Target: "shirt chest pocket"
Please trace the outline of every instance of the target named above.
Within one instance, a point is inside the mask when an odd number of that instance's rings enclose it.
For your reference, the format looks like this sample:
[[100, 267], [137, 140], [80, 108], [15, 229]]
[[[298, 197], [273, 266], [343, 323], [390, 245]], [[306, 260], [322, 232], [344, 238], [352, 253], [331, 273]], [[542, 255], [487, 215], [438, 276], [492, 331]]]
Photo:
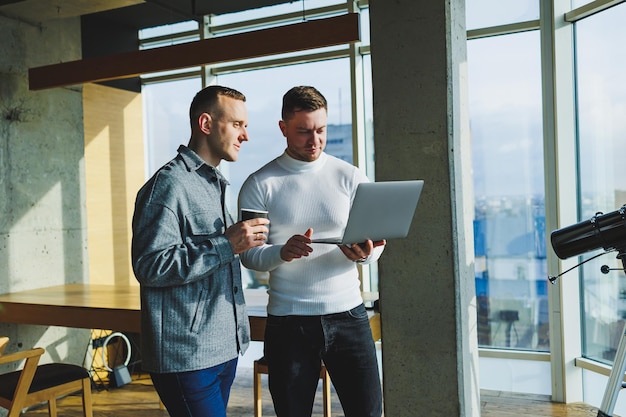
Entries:
[[192, 213], [186, 216], [186, 222], [185, 239], [194, 243], [202, 242], [210, 238], [224, 233], [225, 229], [225, 225], [220, 213], [216, 211], [209, 211]]

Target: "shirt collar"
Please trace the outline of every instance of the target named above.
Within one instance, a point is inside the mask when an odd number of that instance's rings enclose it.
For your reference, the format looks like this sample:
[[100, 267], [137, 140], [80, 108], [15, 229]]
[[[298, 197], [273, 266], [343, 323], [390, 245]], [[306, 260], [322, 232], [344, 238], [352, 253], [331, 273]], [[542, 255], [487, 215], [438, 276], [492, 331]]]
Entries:
[[189, 171], [197, 171], [205, 165], [209, 172], [222, 182], [228, 185], [230, 184], [228, 181], [218, 169], [207, 163], [196, 153], [191, 149], [184, 145], [179, 145], [178, 151], [184, 163]]

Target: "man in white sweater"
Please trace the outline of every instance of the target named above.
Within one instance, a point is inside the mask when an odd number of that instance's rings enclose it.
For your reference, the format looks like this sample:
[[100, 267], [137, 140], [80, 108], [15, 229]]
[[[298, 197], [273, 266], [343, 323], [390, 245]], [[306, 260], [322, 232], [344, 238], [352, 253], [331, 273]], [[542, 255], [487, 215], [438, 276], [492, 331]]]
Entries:
[[302, 417], [311, 414], [322, 361], [326, 366], [338, 395], [346, 417], [380, 417], [382, 413], [382, 395], [376, 353], [366, 310], [361, 297], [357, 263], [373, 262], [380, 257], [386, 241], [374, 242], [370, 240], [349, 246], [312, 243], [312, 237], [321, 238], [340, 236], [345, 228], [350, 207], [358, 184], [369, 180], [362, 172], [352, 165], [325, 153], [327, 122], [327, 101], [314, 87], [293, 87], [283, 97], [282, 117], [279, 127], [287, 142], [287, 149], [283, 154], [249, 176], [243, 185], [239, 197], [239, 207], [268, 211], [271, 223], [265, 244], [241, 254], [241, 261], [247, 268], [258, 271], [269, 271], [269, 300], [264, 352], [269, 371], [269, 385], [277, 417]]

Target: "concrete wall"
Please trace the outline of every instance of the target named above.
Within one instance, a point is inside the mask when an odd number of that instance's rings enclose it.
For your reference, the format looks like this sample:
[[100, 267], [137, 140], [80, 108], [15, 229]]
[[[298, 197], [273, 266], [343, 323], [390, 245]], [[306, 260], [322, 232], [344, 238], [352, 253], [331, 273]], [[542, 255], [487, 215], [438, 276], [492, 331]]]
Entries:
[[[72, 283], [85, 282], [88, 278], [83, 149], [84, 145], [82, 103], [82, 92], [80, 88], [58, 88], [37, 92], [28, 91], [28, 68], [80, 58], [80, 22], [78, 18], [51, 21], [43, 26], [13, 20], [0, 16], [0, 130], [0, 293]], [[82, 363], [90, 338], [88, 330], [35, 326], [19, 326], [0, 323], [0, 333], [12, 339], [7, 351], [40, 346], [47, 350], [42, 363], [54, 360]]]

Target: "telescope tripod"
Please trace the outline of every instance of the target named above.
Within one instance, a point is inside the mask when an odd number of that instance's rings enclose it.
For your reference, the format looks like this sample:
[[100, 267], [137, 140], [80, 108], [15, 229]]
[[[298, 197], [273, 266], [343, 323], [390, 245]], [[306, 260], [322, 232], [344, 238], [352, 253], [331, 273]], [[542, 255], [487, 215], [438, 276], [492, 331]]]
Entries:
[[[624, 383], [624, 375], [626, 371], [626, 325], [622, 332], [622, 333], [616, 354], [613, 366], [611, 370], [608, 383], [598, 412], [597, 417], [612, 417], [619, 392], [622, 388], [626, 388], [626, 383]], [[624, 272], [626, 272], [626, 251], [620, 250], [617, 256], [622, 262]], [[608, 269], [603, 269], [602, 273], [608, 273]]]

